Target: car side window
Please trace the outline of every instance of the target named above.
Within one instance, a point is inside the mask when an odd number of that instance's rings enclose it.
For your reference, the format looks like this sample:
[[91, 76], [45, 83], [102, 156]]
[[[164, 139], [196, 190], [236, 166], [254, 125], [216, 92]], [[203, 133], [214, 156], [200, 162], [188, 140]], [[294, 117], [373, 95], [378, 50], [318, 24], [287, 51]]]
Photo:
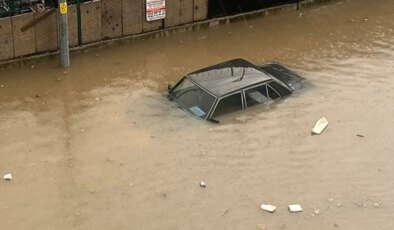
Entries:
[[215, 118], [220, 116], [226, 114], [233, 112], [242, 110], [243, 109], [242, 102], [242, 98], [241, 93], [237, 93], [224, 98], [223, 98], [219, 101], [217, 106], [214, 112], [213, 117]]
[[272, 88], [273, 87], [267, 86], [268, 90], [268, 93], [269, 99], [274, 100], [278, 99], [279, 97], [280, 99], [280, 95]]
[[250, 89], [246, 90], [245, 93], [246, 103], [248, 108], [252, 107], [259, 104], [265, 103], [268, 101], [267, 94], [267, 85], [263, 85]]

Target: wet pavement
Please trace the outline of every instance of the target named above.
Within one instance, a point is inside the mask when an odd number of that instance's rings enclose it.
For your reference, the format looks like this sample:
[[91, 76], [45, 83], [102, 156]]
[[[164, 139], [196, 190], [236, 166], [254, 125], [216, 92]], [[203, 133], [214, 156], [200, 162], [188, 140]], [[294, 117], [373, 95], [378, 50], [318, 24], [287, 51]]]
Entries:
[[[0, 229], [307, 229], [391, 229], [394, 224], [394, 171], [393, 167], [394, 109], [394, 2], [390, 0], [349, 0], [334, 2], [299, 11], [284, 13], [170, 36], [165, 38], [90, 50], [72, 55], [72, 67], [65, 72], [58, 67], [57, 57], [26, 63], [20, 68], [7, 67], [0, 70], [0, 174], [13, 173], [13, 181], [0, 181]], [[195, 119], [172, 104], [165, 96], [167, 84], [173, 83], [187, 73], [212, 64], [239, 57], [261, 64], [267, 62], [281, 62], [308, 79], [308, 89], [281, 102], [228, 116], [221, 124], [217, 125]], [[310, 129], [321, 116], [326, 116], [331, 124], [321, 136], [310, 136]], [[294, 215], [287, 212], [287, 204], [301, 203], [305, 211]], [[259, 207], [263, 202], [279, 206], [275, 214], [265, 213]], [[205, 190], [199, 187], [200, 179], [207, 183]]]

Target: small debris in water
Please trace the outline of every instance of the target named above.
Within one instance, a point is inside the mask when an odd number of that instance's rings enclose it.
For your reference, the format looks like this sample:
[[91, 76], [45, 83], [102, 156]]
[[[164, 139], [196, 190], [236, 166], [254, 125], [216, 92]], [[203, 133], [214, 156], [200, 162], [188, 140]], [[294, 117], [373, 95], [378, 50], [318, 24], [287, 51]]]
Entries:
[[0, 85], [1, 88], [4, 88], [4, 85]]
[[273, 213], [275, 212], [277, 207], [273, 205], [267, 204], [263, 204], [260, 206], [262, 210], [272, 213]]
[[316, 208], [314, 210], [314, 214], [318, 215], [320, 212], [320, 210]]
[[364, 138], [366, 136], [359, 134], [357, 134], [357, 137]]
[[200, 181], [200, 187], [205, 188], [206, 188], [206, 182], [202, 181]]
[[10, 173], [6, 174], [3, 176], [3, 179], [7, 181], [11, 181], [12, 179], [12, 174]]
[[366, 17], [365, 19], [364, 17], [364, 21], [367, 21], [370, 20]]
[[34, 69], [36, 67], [33, 65], [31, 65], [31, 69]]
[[367, 205], [366, 204], [362, 204], [356, 201], [354, 201], [354, 204], [360, 207], [366, 207]]
[[380, 204], [378, 203], [374, 203], [374, 207], [380, 207]]
[[312, 130], [312, 134], [316, 134], [318, 135], [322, 133], [324, 129], [328, 126], [328, 120], [324, 117], [322, 117], [322, 118], [318, 120]]
[[250, 26], [248, 27], [252, 29], [255, 27], [252, 25]]
[[204, 36], [203, 36], [199, 38], [196, 39], [197, 41], [205, 39], [209, 36], [206, 35]]
[[69, 73], [66, 71], [64, 71], [63, 74], [66, 75]]
[[100, 97], [96, 97], [95, 100], [98, 101], [103, 99]]
[[288, 205], [288, 208], [291, 213], [298, 212], [302, 212], [303, 210], [301, 206], [302, 205], [296, 204], [292, 204], [294, 205]]
[[84, 132], [85, 130], [86, 129], [81, 129], [81, 132]]

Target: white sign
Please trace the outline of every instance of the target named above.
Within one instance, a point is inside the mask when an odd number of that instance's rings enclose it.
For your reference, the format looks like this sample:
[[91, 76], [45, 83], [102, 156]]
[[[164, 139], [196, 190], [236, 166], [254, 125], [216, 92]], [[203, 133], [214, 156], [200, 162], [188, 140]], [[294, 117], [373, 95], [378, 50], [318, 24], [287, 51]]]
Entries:
[[165, 0], [146, 0], [146, 20], [149, 21], [153, 21], [163, 19], [165, 18], [166, 11]]

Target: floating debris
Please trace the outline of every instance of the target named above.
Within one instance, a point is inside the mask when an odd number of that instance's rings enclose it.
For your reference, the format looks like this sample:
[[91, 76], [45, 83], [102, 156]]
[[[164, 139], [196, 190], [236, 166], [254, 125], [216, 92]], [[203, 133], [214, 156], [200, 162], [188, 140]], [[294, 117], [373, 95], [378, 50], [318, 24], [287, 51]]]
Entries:
[[263, 204], [260, 206], [262, 210], [272, 213], [273, 213], [275, 212], [277, 207], [273, 205], [267, 204]]
[[365, 136], [360, 134], [358, 134], [355, 136], [362, 138], [366, 137]]
[[206, 35], [201, 37], [200, 37], [195, 40], [198, 41], [208, 38], [208, 36]]
[[288, 208], [291, 213], [298, 212], [302, 212], [303, 210], [301, 206], [302, 205], [296, 204], [291, 204], [293, 205], [288, 205]]
[[322, 133], [324, 129], [328, 126], [328, 120], [324, 117], [322, 117], [322, 118], [318, 120], [312, 130], [312, 134], [316, 134], [318, 135]]
[[206, 188], [206, 182], [202, 181], [200, 181], [200, 187], [205, 188]]
[[11, 181], [12, 179], [12, 174], [10, 173], [6, 174], [3, 176], [3, 179], [7, 181]]

